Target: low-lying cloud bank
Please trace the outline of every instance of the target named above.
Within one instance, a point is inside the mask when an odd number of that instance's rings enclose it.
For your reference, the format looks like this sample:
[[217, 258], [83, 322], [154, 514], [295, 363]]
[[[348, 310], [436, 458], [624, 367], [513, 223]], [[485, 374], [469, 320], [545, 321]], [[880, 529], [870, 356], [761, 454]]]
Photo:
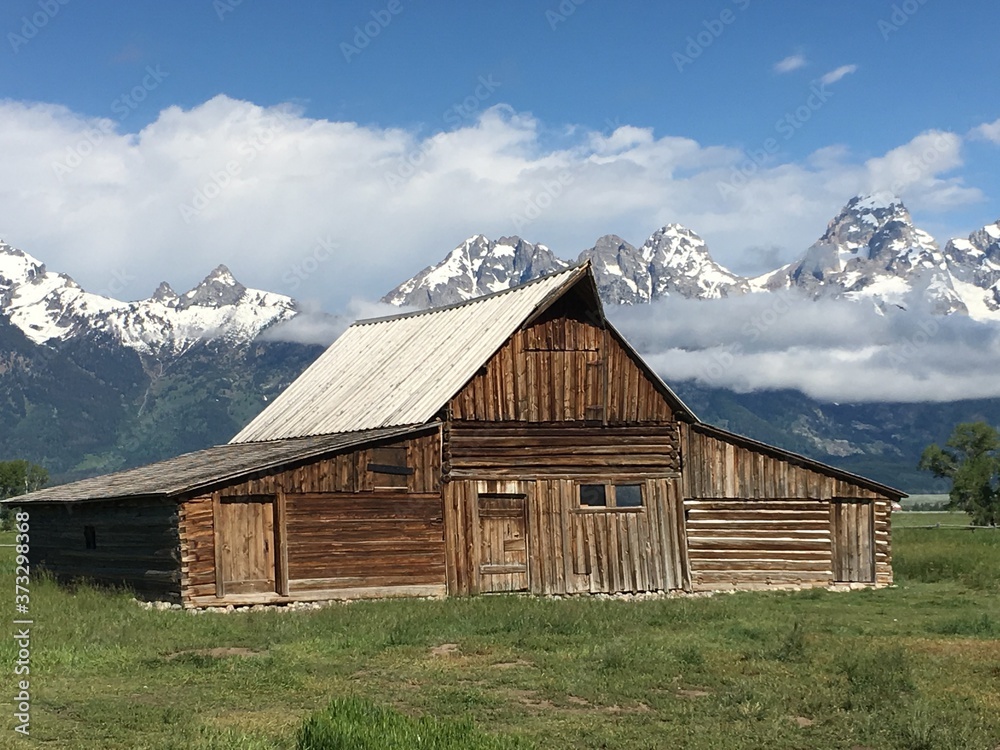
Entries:
[[793, 292], [703, 301], [670, 298], [650, 305], [609, 309], [610, 318], [666, 381], [694, 380], [703, 385], [745, 392], [770, 389], [795, 388], [818, 400], [850, 403], [879, 401], [918, 402], [1000, 397], [1000, 326], [976, 322], [960, 314], [941, 318], [921, 309], [918, 302], [906, 311], [891, 307], [880, 314], [871, 303], [839, 300], [808, 300]]

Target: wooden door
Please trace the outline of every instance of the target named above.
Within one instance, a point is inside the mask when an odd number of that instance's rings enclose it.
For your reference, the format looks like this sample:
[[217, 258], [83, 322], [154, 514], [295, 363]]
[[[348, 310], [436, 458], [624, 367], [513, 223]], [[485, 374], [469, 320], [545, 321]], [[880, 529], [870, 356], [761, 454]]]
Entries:
[[528, 587], [526, 494], [478, 493], [477, 504], [479, 523], [479, 550], [478, 563], [481, 592], [527, 591]]
[[831, 504], [831, 528], [834, 580], [838, 582], [875, 582], [874, 502], [869, 501], [835, 500]]
[[216, 571], [219, 596], [276, 593], [275, 519], [275, 497], [267, 495], [223, 497], [219, 499], [215, 519], [218, 551]]

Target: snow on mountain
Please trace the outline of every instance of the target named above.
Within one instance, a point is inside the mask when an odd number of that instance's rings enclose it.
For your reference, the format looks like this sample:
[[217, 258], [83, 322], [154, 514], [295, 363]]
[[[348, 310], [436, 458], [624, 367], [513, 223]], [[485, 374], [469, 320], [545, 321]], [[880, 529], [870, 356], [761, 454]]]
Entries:
[[932, 236], [914, 226], [908, 211], [898, 198], [867, 195], [854, 197], [829, 224], [825, 233], [806, 252], [801, 260], [750, 281], [751, 288], [756, 291], [797, 288], [813, 298], [840, 297], [857, 300], [869, 300], [880, 308], [891, 306], [907, 307], [918, 294], [938, 313], [968, 312], [967, 306], [956, 288], [945, 257]]
[[679, 224], [669, 224], [656, 232], [638, 249], [614, 234], [601, 237], [593, 247], [583, 251], [578, 261], [591, 260], [602, 298], [609, 304], [637, 304], [673, 295], [701, 299], [717, 298], [749, 292], [749, 287], [745, 279], [730, 272], [712, 259], [704, 242], [697, 234]]
[[944, 253], [957, 290], [965, 302], [972, 318], [1000, 320], [1000, 220], [970, 234], [967, 239], [957, 238], [950, 240], [945, 247]]
[[479, 296], [507, 289], [542, 275], [566, 268], [568, 264], [554, 256], [546, 246], [527, 242], [515, 236], [491, 240], [482, 235], [474, 235], [459, 245], [440, 263], [428, 267], [384, 296], [381, 301], [395, 305], [423, 308], [460, 302]]
[[295, 301], [285, 296], [248, 288], [239, 283], [225, 266], [219, 266], [191, 291], [179, 296], [164, 281], [149, 299], [125, 302], [86, 292], [69, 276], [48, 271], [42, 263], [22, 251], [0, 241], [0, 309], [33, 343], [46, 344], [96, 332], [105, 332], [126, 346], [146, 355], [170, 355], [182, 352], [195, 342], [213, 338], [222, 338], [234, 344], [249, 343], [266, 327], [296, 314]]
[[678, 224], [669, 224], [653, 234], [640, 249], [641, 256], [649, 265], [653, 299], [674, 295], [690, 298], [707, 299], [726, 297], [749, 292], [749, 285], [746, 279], [731, 272], [713, 260], [704, 241], [694, 232]]
[[598, 239], [594, 246], [582, 252], [579, 261], [590, 260], [592, 265], [601, 299], [608, 304], [634, 304], [650, 301], [652, 288], [648, 265], [637, 248], [616, 235], [605, 235]]
[[[617, 235], [605, 235], [579, 255], [578, 262], [591, 261], [602, 299], [610, 305], [647, 303], [668, 296], [709, 299], [786, 289], [798, 291], [811, 298], [841, 298], [875, 305], [880, 310], [918, 305], [939, 314], [966, 313], [977, 319], [1000, 320], [1000, 220], [973, 233], [968, 239], [951, 240], [943, 252], [930, 234], [916, 227], [901, 199], [879, 195], [863, 195], [852, 198], [829, 224], [823, 235], [795, 262], [753, 278], [745, 278], [726, 269], [712, 258], [704, 241], [695, 232], [679, 224], [669, 224], [655, 231], [639, 249]], [[421, 308], [458, 302], [512, 286], [567, 266], [546, 247], [513, 237], [493, 241], [477, 234], [461, 244], [437, 265], [430, 266], [386, 295], [382, 301]]]

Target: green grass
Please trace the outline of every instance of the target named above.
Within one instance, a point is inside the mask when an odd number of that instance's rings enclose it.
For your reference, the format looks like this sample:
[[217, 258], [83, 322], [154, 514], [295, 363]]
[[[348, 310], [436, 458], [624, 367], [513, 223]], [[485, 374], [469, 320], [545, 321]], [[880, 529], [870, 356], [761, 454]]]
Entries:
[[[556, 600], [503, 596], [431, 601], [361, 602], [314, 611], [211, 614], [142, 610], [123, 594], [78, 587], [69, 591], [44, 580], [32, 582], [32, 741], [60, 748], [192, 748], [196, 750], [326, 748], [612, 749], [693, 748], [995, 748], [1000, 742], [1000, 532], [905, 528], [905, 513], [893, 515], [897, 588], [855, 592], [753, 593], [632, 602], [583, 598]], [[12, 638], [0, 639], [0, 661], [8, 666], [16, 659]], [[0, 747], [27, 746], [8, 730], [0, 734]], [[12, 668], [7, 668], [6, 696], [14, 695]], [[12, 591], [13, 568], [7, 562], [8, 590]]]

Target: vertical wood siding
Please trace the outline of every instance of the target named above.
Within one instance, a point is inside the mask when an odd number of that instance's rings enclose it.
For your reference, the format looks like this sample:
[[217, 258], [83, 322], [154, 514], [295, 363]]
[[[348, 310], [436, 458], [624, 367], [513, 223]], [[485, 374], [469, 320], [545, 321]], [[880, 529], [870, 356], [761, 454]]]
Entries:
[[[667, 477], [626, 480], [643, 483], [644, 505], [641, 509], [589, 509], [580, 507], [577, 479], [540, 477], [518, 481], [502, 480], [453, 480], [445, 485], [445, 521], [447, 529], [447, 574], [449, 593], [474, 594], [495, 589], [492, 580], [485, 582], [481, 573], [485, 547], [493, 541], [483, 537], [479, 495], [501, 492], [519, 492], [525, 494], [527, 506], [527, 540], [528, 588], [533, 594], [613, 593], [677, 589], [687, 587], [682, 506], [677, 479]], [[626, 481], [609, 474], [608, 479]]]
[[671, 407], [635, 356], [628, 351], [615, 333], [560, 308], [515, 333], [509, 340], [449, 403], [453, 419], [492, 422], [599, 422], [609, 424], [644, 423], [668, 423], [674, 418]]

